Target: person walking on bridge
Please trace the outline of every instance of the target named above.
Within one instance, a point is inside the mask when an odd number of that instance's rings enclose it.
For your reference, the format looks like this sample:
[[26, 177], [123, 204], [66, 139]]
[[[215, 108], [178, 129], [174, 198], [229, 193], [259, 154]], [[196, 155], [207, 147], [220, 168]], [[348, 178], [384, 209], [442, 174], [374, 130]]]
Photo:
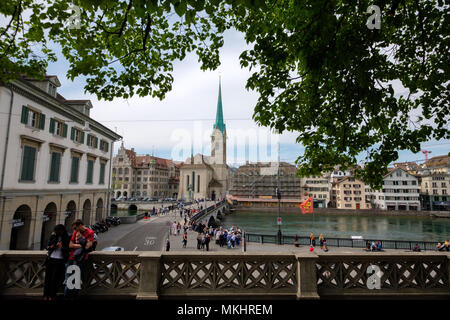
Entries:
[[183, 235], [183, 241], [182, 239], [183, 244], [183, 248], [186, 248], [187, 244], [187, 232], [185, 231]]
[[315, 238], [313, 232], [311, 232], [310, 237], [310, 245], [314, 247], [315, 247]]

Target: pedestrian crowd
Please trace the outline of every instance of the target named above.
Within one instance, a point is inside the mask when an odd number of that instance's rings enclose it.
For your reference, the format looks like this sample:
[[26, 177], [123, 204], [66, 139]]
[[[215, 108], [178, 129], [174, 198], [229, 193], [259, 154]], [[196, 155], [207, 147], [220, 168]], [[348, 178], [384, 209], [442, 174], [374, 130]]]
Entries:
[[214, 228], [212, 226], [208, 226], [202, 220], [197, 223], [191, 223], [188, 228], [186, 224], [182, 227], [181, 224], [174, 221], [172, 225], [172, 234], [180, 235], [181, 227], [184, 229], [182, 238], [183, 248], [186, 248], [187, 244], [187, 231], [189, 230], [197, 232], [197, 249], [199, 250], [210, 251], [210, 245], [212, 239], [215, 243], [218, 247], [231, 249], [239, 247], [241, 244], [242, 235], [242, 231], [234, 226], [230, 228], [224, 228], [220, 227]]
[[379, 241], [367, 241], [366, 243], [366, 247], [363, 249], [366, 251], [371, 251], [373, 252], [378, 251], [382, 251], [382, 243]]

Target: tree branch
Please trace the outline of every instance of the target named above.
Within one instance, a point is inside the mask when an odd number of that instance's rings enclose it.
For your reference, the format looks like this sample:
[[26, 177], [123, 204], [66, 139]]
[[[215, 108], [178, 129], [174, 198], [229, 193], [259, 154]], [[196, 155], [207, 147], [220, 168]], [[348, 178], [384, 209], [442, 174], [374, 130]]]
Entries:
[[14, 7], [14, 11], [13, 13], [10, 21], [4, 31], [0, 36], [1, 37], [5, 35], [9, 29], [11, 25], [14, 20], [14, 19], [18, 6], [16, 6]]

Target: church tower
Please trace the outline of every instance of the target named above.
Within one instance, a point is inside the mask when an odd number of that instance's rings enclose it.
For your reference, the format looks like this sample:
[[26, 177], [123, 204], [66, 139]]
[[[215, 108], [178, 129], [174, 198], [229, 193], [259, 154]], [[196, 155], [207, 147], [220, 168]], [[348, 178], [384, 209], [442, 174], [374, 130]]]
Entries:
[[219, 75], [219, 90], [217, 108], [216, 115], [216, 119], [215, 123], [213, 127], [213, 132], [211, 138], [211, 159], [213, 164], [226, 165], [226, 128], [223, 119], [222, 99], [221, 94], [221, 80]]

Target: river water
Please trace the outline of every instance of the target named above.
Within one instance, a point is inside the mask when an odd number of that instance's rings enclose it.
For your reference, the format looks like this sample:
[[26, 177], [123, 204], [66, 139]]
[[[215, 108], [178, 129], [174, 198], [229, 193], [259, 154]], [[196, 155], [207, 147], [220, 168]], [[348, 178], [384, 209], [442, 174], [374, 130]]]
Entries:
[[[288, 235], [309, 236], [311, 231], [317, 236], [322, 233], [325, 237], [349, 238], [352, 236], [362, 236], [367, 239], [405, 240], [438, 242], [446, 239], [450, 239], [450, 218], [412, 217], [388, 216], [376, 216], [328, 215], [322, 214], [318, 215], [295, 213], [281, 213], [282, 222], [281, 229], [283, 234]], [[227, 215], [221, 224], [226, 227], [236, 226], [250, 233], [258, 233], [271, 235], [275, 235], [278, 229], [276, 212], [249, 212], [235, 211], [232, 215]]]

